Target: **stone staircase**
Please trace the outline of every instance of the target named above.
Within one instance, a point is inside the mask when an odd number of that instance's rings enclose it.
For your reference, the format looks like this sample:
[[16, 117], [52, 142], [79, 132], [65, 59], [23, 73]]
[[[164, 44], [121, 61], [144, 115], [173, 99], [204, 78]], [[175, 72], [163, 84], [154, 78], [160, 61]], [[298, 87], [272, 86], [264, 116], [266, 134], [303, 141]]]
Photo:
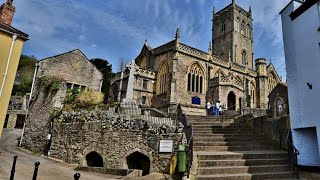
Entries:
[[248, 128], [239, 123], [235, 123], [232, 118], [228, 118], [222, 123], [220, 118], [203, 116], [187, 116], [188, 123], [192, 125], [194, 129], [194, 133], [193, 150], [197, 160], [192, 163], [197, 167], [196, 180], [225, 180], [278, 179], [292, 179], [292, 173], [289, 169], [287, 152], [278, 150], [278, 147], [275, 147], [273, 143], [260, 136], [256, 135]]

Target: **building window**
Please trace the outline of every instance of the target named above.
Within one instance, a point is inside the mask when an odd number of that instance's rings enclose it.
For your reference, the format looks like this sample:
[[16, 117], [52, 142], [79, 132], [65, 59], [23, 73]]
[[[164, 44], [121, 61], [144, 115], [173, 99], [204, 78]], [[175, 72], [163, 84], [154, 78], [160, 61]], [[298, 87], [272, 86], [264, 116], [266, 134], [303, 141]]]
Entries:
[[244, 34], [245, 34], [245, 23], [246, 22], [242, 21], [241, 26], [241, 33]]
[[246, 36], [249, 38], [251, 38], [251, 31], [250, 26], [251, 25], [247, 24], [247, 32], [246, 30], [247, 34]]
[[222, 24], [221, 27], [221, 33], [225, 33], [226, 29], [226, 24]]
[[145, 106], [146, 102], [146, 96], [142, 96], [142, 104], [144, 104]]
[[247, 54], [245, 50], [243, 50], [242, 55], [242, 64], [245, 65], [246, 65], [247, 61]]
[[236, 31], [240, 31], [240, 19], [241, 18], [237, 17], [236, 22], [236, 26], [235, 27]]
[[160, 66], [158, 73], [157, 80], [157, 88], [156, 90], [157, 94], [162, 94], [166, 92], [167, 92], [168, 76], [168, 70], [167, 63], [165, 62], [163, 62]]
[[200, 93], [203, 93], [204, 85], [204, 74], [199, 64], [192, 64], [189, 69], [188, 74], [188, 88], [187, 86], [188, 91]]
[[67, 83], [66, 86], [67, 90], [70, 90], [72, 88], [72, 84], [71, 83]]
[[143, 79], [143, 89], [148, 89], [148, 80]]
[[80, 87], [80, 85], [76, 84], [74, 84], [73, 87], [73, 89], [79, 89]]
[[85, 91], [86, 90], [86, 86], [81, 86], [81, 91]]
[[238, 62], [236, 61], [237, 59], [237, 45], [235, 45], [234, 56], [234, 62]]

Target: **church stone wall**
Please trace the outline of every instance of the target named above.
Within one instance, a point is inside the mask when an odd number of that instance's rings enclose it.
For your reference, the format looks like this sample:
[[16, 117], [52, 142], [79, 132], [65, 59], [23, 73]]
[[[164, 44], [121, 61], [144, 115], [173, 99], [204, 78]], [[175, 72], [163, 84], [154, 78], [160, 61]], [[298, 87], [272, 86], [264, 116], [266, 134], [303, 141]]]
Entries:
[[[200, 114], [201, 114], [205, 113], [206, 95], [207, 82], [206, 77], [207, 79], [206, 70], [206, 66], [205, 62], [194, 57], [182, 54], [179, 54], [177, 65], [177, 69], [176, 74], [177, 78], [176, 89], [177, 89], [176, 94], [177, 103], [181, 104], [183, 110], [187, 108], [190, 109], [195, 108], [192, 110], [188, 111], [188, 113], [194, 111]], [[198, 63], [201, 67], [203, 69], [204, 79], [204, 84], [203, 93], [189, 92], [187, 90], [188, 81], [187, 80], [188, 68], [194, 63]], [[201, 100], [201, 104], [199, 105], [192, 105], [192, 100], [191, 102], [193, 96], [198, 96]]]
[[[170, 102], [171, 84], [173, 68], [173, 51], [168, 51], [166, 52], [158, 55], [157, 54], [153, 60], [154, 67], [153, 67], [155, 72], [158, 72], [159, 70], [160, 64], [165, 61], [166, 62], [167, 62], [168, 72], [167, 87], [166, 85], [167, 90], [165, 93], [159, 94], [157, 95], [156, 93], [153, 97], [152, 100], [153, 107], [160, 108], [158, 109], [164, 110], [168, 107]], [[155, 82], [155, 89], [157, 88]]]

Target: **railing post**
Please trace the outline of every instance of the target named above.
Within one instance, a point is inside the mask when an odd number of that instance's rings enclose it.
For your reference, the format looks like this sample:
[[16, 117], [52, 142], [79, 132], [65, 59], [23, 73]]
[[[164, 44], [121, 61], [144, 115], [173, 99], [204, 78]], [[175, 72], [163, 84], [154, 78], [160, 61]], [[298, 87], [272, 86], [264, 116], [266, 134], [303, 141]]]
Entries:
[[76, 173], [75, 175], [74, 173], [74, 180], [79, 180], [80, 178], [80, 173]]
[[263, 130], [262, 123], [263, 120], [261, 114], [260, 117], [260, 133], [263, 134]]
[[36, 162], [35, 165], [34, 173], [33, 176], [32, 180], [36, 180], [37, 178], [38, 169], [39, 169], [40, 162]]
[[255, 134], [255, 130], [256, 122], [256, 118], [253, 119], [254, 123], [253, 121], [254, 130], [254, 134]]
[[15, 169], [16, 163], [18, 157], [16, 154], [14, 157], [11, 173], [10, 178], [10, 180], [13, 180], [14, 178]]
[[282, 136], [281, 129], [279, 129], [279, 145], [280, 145], [279, 149], [282, 150]]

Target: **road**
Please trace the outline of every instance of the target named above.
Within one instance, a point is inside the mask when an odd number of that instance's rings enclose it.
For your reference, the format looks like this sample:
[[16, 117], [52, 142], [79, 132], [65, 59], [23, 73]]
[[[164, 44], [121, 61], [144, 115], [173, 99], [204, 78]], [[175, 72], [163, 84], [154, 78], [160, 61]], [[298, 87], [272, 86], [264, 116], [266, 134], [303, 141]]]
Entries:
[[[55, 161], [43, 156], [43, 157], [36, 156], [29, 152], [21, 149], [17, 147], [18, 142], [17, 140], [21, 133], [21, 130], [17, 129], [4, 129], [2, 136], [0, 140], [0, 180], [8, 180], [10, 176], [13, 160], [14, 155], [18, 156], [16, 167], [15, 177], [14, 180], [28, 180], [32, 179], [34, 168], [34, 163], [39, 160], [40, 164], [37, 180], [73, 180], [73, 177], [76, 172], [78, 172], [73, 169], [77, 166], [61, 162]], [[80, 180], [114, 180], [122, 177], [95, 173], [83, 172], [79, 172], [81, 175]]]

